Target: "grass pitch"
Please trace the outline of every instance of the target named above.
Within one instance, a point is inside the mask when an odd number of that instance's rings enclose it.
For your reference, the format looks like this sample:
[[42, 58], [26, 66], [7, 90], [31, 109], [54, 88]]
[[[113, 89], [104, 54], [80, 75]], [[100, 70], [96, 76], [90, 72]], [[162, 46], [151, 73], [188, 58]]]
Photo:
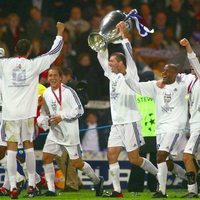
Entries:
[[[66, 192], [64, 193], [57, 191], [58, 196], [54, 197], [48, 197], [42, 196], [38, 197], [34, 197], [33, 200], [41, 200], [45, 199], [59, 200], [97, 200], [116, 199], [119, 199], [117, 198], [111, 198], [95, 197], [95, 192], [90, 190], [82, 189], [78, 192]], [[143, 193], [139, 193], [138, 196], [134, 195], [133, 194], [128, 192], [125, 190], [123, 191], [124, 195], [124, 199], [139, 200], [147, 200], [152, 199], [152, 193], [147, 190], [146, 189]], [[182, 196], [188, 191], [184, 190], [174, 189], [175, 190], [169, 189], [171, 190], [167, 190], [168, 197], [168, 199], [173, 200], [183, 199], [180, 197]], [[19, 199], [25, 199], [24, 196], [27, 193], [24, 191], [20, 194]], [[10, 199], [10, 197], [0, 197], [0, 200], [6, 200]]]

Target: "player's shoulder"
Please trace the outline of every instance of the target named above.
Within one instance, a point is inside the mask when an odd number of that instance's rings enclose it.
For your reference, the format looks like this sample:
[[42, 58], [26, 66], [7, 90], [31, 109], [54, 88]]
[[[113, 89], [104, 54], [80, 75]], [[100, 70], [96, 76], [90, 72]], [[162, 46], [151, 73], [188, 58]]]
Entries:
[[63, 91], [71, 93], [74, 93], [75, 91], [72, 87], [68, 86], [69, 85], [62, 84]]

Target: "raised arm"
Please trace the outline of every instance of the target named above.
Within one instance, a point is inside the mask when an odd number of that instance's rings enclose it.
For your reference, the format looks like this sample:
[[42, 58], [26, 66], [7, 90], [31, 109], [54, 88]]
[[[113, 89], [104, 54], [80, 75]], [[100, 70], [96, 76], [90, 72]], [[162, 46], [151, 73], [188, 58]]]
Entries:
[[123, 40], [122, 41], [123, 48], [125, 53], [126, 60], [126, 64], [127, 70], [126, 68], [126, 73], [130, 74], [134, 79], [135, 81], [139, 81], [139, 79], [136, 65], [134, 59], [133, 60], [132, 48], [131, 44], [128, 39], [127, 34], [125, 23], [123, 21], [121, 22], [117, 25], [117, 29], [121, 34]]
[[51, 48], [48, 52], [40, 56], [35, 58], [32, 60], [34, 63], [35, 68], [39, 70], [39, 74], [40, 73], [49, 68], [52, 63], [53, 63], [60, 53], [61, 50], [63, 45], [63, 36], [62, 38], [63, 32], [65, 27], [63, 23], [59, 22], [57, 22], [57, 35]]
[[64, 95], [67, 95], [67, 99], [69, 99], [69, 103], [71, 108], [71, 110], [67, 110], [63, 109], [61, 114], [61, 118], [64, 120], [69, 121], [73, 121], [77, 119], [81, 116], [83, 115], [84, 111], [83, 107], [77, 94], [74, 90], [70, 88], [70, 91], [66, 94]]
[[102, 51], [98, 52], [97, 57], [99, 61], [99, 62], [102, 67], [104, 71], [104, 75], [108, 77], [109, 78], [111, 74], [111, 68], [109, 67], [108, 56], [108, 49], [104, 50], [106, 51]]
[[180, 44], [186, 48], [188, 58], [190, 63], [196, 74], [199, 79], [200, 79], [200, 64], [198, 58], [197, 59], [196, 55], [193, 50], [189, 42], [186, 38], [184, 38], [180, 40]]

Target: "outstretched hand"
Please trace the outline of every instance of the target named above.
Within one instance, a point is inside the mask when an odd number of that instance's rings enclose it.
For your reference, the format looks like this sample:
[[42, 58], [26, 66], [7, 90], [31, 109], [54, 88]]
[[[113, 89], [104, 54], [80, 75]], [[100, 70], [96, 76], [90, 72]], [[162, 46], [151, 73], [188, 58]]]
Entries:
[[64, 32], [65, 27], [64, 23], [58, 22], [57, 21], [57, 25], [56, 25], [58, 33], [56, 34], [62, 36], [63, 34], [63, 30]]
[[185, 47], [190, 44], [188, 40], [185, 38], [184, 38], [179, 41], [180, 45], [184, 46]]
[[180, 45], [184, 46], [185, 48], [186, 46], [186, 50], [188, 53], [192, 53], [192, 51], [193, 51], [189, 41], [185, 38], [184, 38], [179, 41]]
[[127, 38], [126, 33], [127, 33], [126, 26], [125, 22], [124, 21], [120, 21], [122, 22], [119, 22], [116, 26], [117, 31], [120, 32], [123, 39], [126, 38]]

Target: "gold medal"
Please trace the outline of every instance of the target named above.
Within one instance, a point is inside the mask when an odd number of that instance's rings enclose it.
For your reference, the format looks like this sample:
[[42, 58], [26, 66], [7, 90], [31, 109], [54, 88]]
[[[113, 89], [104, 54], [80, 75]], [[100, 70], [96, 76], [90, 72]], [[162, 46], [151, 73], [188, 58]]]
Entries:
[[186, 100], [189, 100], [190, 98], [190, 94], [187, 94], [185, 97]]

